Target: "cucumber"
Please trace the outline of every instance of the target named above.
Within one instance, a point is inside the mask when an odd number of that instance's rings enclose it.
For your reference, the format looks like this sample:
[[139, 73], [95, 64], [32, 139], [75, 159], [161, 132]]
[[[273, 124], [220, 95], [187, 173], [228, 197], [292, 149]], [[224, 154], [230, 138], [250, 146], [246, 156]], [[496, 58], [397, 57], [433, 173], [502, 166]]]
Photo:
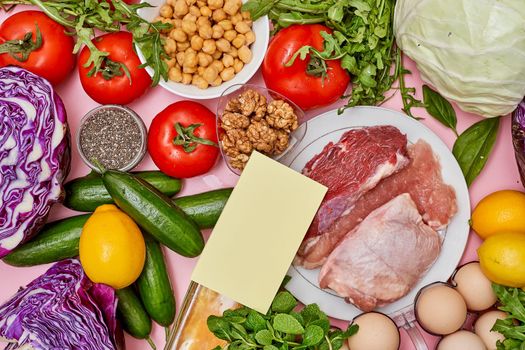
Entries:
[[165, 327], [170, 326], [174, 321], [176, 310], [176, 304], [173, 291], [168, 274], [162, 250], [160, 244], [145, 233], [144, 237], [146, 245], [146, 258], [144, 267], [141, 274], [135, 283], [138, 289], [139, 295], [146, 310], [150, 317], [159, 324]]
[[189, 217], [195, 221], [201, 229], [213, 228], [217, 221], [233, 189], [231, 188], [225, 188], [188, 196], [176, 198], [173, 199], [173, 202], [186, 213]]
[[36, 237], [32, 240], [18, 247], [3, 259], [4, 262], [13, 266], [31, 266], [41, 264], [49, 263], [73, 257], [78, 255], [80, 235], [82, 231], [82, 227], [90, 216], [90, 213], [52, 222], [46, 224]]
[[151, 332], [152, 326], [151, 320], [138, 297], [131, 286], [121, 289], [115, 291], [118, 297], [117, 314], [121, 322], [124, 329], [127, 332], [135, 338], [144, 339], [148, 338]]
[[[64, 186], [66, 194], [64, 202], [64, 206], [77, 211], [92, 212], [99, 206], [103, 204], [112, 204], [113, 200], [107, 191], [99, 174], [94, 172], [86, 176], [75, 179], [66, 183]], [[181, 188], [181, 180], [170, 177], [159, 171], [145, 171], [133, 173], [137, 176], [143, 179], [152, 185], [161, 192], [168, 196], [172, 196], [179, 192]]]
[[107, 170], [102, 175], [103, 182], [114, 201], [117, 205], [158, 241], [179, 254], [188, 257], [196, 257], [201, 253], [204, 247], [204, 240], [199, 228], [187, 215], [168, 198], [144, 180], [131, 174], [115, 170]]

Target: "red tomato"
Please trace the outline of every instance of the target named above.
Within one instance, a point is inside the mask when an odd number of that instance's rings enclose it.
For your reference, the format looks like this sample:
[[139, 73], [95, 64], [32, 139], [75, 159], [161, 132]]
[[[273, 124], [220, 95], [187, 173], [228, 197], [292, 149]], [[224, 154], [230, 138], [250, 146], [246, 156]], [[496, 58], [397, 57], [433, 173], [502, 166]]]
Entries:
[[298, 57], [290, 67], [285, 66], [293, 56], [295, 52], [307, 44], [322, 52], [324, 40], [320, 33], [324, 31], [329, 33], [333, 32], [327, 27], [319, 24], [310, 25], [294, 25], [280, 31], [270, 42], [262, 68], [263, 77], [267, 87], [278, 92], [287, 97], [305, 110], [327, 105], [335, 102], [343, 95], [350, 81], [348, 73], [341, 67], [340, 60], [325, 61], [328, 67], [327, 75], [323, 77], [307, 74], [307, 66], [310, 60], [309, 54], [304, 61]]
[[90, 56], [90, 50], [85, 46], [80, 53], [78, 67], [80, 80], [85, 91], [92, 99], [101, 104], [119, 104], [124, 105], [130, 103], [139, 97], [143, 95], [151, 83], [151, 79], [145, 69], [138, 67], [141, 63], [133, 48], [132, 39], [132, 35], [128, 32], [117, 32], [106, 34], [93, 39], [94, 44], [99, 50], [110, 53], [107, 57], [110, 61], [106, 61], [103, 68], [109, 71], [110, 66], [107, 64], [122, 64], [126, 66], [129, 71], [131, 79], [131, 84], [122, 67], [117, 70], [121, 75], [115, 75], [111, 74], [107, 77], [104, 76], [103, 72], [99, 72], [90, 77], [88, 75], [93, 66], [84, 67]]
[[[14, 58], [8, 53], [0, 54], [0, 67], [11, 65], [15, 65], [28, 70], [48, 80], [53, 84], [57, 84], [63, 81], [70, 73], [74, 69], [75, 57], [72, 52], [74, 47], [74, 42], [73, 37], [65, 34], [66, 28], [49, 18], [43, 12], [37, 11], [22, 11], [11, 16], [4, 21], [0, 26], [0, 41], [2, 49], [14, 42], [6, 43], [12, 40], [23, 40], [27, 33], [32, 33], [31, 42], [36, 45], [37, 33], [37, 25], [40, 32], [42, 40], [40, 47], [28, 52], [28, 56], [26, 60], [20, 61]], [[20, 58], [21, 53], [12, 53]]]
[[[216, 122], [215, 115], [203, 105], [192, 101], [180, 101], [170, 105], [158, 114], [153, 120], [148, 133], [148, 150], [154, 162], [162, 172], [170, 176], [180, 178], [188, 178], [208, 172], [215, 163], [220, 150], [217, 145]], [[177, 131], [178, 128], [182, 134]]]

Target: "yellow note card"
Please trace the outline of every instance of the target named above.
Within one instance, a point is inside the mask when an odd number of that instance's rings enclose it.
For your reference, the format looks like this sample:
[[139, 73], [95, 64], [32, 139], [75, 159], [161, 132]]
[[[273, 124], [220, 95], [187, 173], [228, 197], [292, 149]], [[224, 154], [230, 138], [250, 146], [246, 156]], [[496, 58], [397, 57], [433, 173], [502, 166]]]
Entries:
[[326, 192], [326, 187], [255, 151], [251, 157], [228, 201], [201, 255], [192, 275], [192, 280], [232, 299], [239, 303], [263, 313], [267, 312], [275, 295]]

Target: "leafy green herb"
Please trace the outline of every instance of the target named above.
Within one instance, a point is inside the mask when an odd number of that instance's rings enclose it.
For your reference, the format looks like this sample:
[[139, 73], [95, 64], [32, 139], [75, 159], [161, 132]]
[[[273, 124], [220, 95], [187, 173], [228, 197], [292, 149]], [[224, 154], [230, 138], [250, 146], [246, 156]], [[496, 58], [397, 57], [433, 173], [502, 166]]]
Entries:
[[441, 123], [452, 130], [457, 136], [459, 136], [456, 128], [457, 124], [457, 119], [456, 114], [450, 102], [443, 97], [437, 92], [433, 90], [428, 86], [424, 84], [423, 89], [424, 102], [425, 106], [428, 113]]
[[[343, 345], [344, 341], [358, 331], [358, 325], [350, 325], [347, 330], [331, 329], [327, 315], [321, 311], [316, 304], [307, 305], [300, 312], [294, 311], [298, 303], [296, 299], [287, 291], [282, 291], [275, 297], [270, 310], [266, 315], [259, 313], [254, 310], [244, 307], [234, 310], [226, 310], [221, 317], [213, 316], [208, 317], [208, 327], [215, 336], [228, 342], [224, 349], [234, 350], [339, 350]], [[223, 350], [220, 346], [212, 350]]]
[[497, 320], [491, 331], [499, 332], [505, 337], [505, 341], [498, 341], [496, 345], [498, 350], [520, 350], [525, 348], [525, 292], [520, 288], [515, 288], [505, 287], [497, 284], [493, 284], [493, 289], [500, 303], [499, 309], [505, 312], [510, 316], [503, 320]]
[[496, 139], [497, 134], [499, 127], [499, 118], [489, 118], [476, 123], [463, 132], [456, 141], [453, 147], [453, 153], [457, 160], [461, 168], [466, 180], [469, 187], [483, 169], [487, 161]]
[[415, 107], [425, 107], [424, 103], [415, 97], [416, 91], [415, 87], [407, 87], [405, 81], [405, 76], [412, 74], [411, 71], [404, 68], [402, 60], [403, 56], [401, 50], [397, 49], [396, 60], [396, 71], [395, 76], [399, 82], [399, 88], [403, 105], [402, 110], [408, 115], [413, 118], [418, 120], [421, 119], [412, 114], [411, 108]]

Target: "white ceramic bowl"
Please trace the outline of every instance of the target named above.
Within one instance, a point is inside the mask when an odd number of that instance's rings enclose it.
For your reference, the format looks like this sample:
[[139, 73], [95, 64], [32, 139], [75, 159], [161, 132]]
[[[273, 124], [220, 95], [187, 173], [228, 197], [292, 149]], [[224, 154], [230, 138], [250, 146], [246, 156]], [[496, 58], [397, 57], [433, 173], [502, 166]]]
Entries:
[[[265, 56], [269, 41], [269, 35], [270, 31], [268, 17], [264, 16], [253, 22], [253, 30], [256, 36], [256, 40], [250, 47], [253, 54], [253, 58], [251, 62], [245, 65], [241, 71], [231, 80], [216, 87], [210, 87], [206, 89], [200, 89], [196, 86], [179, 83], [171, 81], [164, 81], [161, 77], [160, 85], [169, 91], [179, 96], [192, 99], [209, 99], [216, 98], [222, 95], [225, 90], [234, 85], [246, 83], [256, 72], [261, 64]], [[163, 0], [143, 0], [140, 2], [148, 2], [152, 7], [141, 8], [138, 12], [141, 17], [149, 21], [151, 21], [159, 15], [159, 8], [167, 1]], [[137, 48], [138, 56], [143, 64], [145, 60], [139, 48]], [[151, 77], [154, 71], [150, 66], [146, 68]]]

